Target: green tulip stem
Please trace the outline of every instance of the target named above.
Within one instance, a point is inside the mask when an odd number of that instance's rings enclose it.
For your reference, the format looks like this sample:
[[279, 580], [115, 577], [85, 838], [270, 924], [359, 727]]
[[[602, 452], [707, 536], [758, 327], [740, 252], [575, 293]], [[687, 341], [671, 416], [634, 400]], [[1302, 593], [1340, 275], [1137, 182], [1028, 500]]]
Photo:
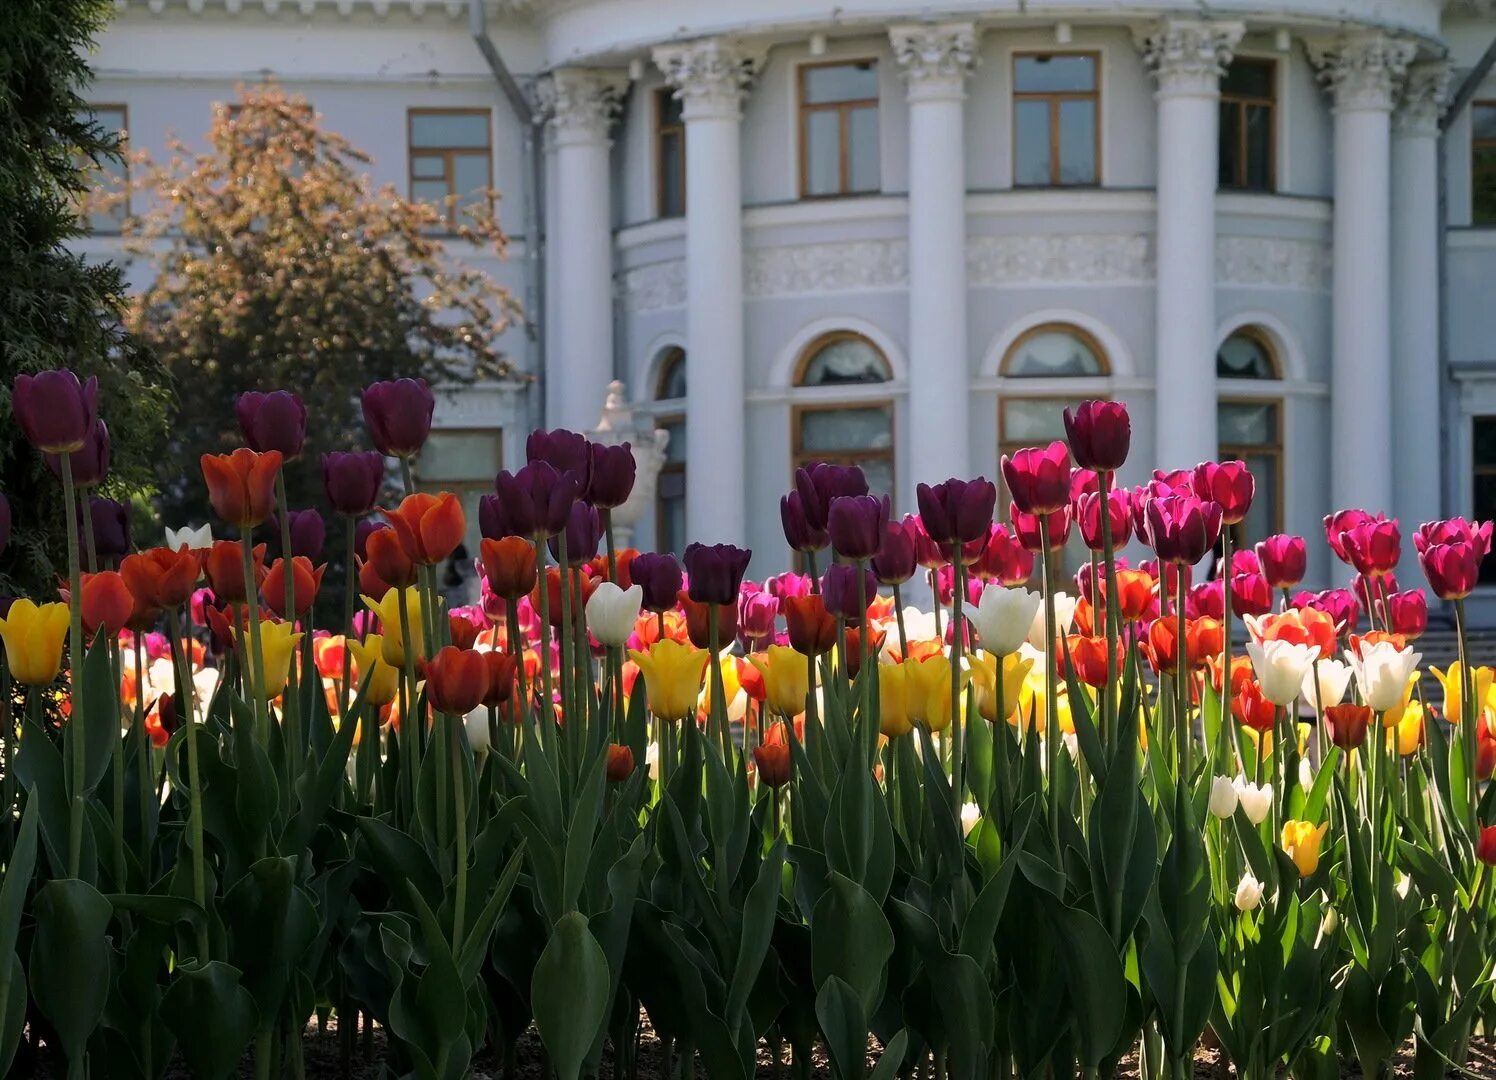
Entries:
[[1058, 716], [1055, 644], [1058, 631], [1055, 605], [1053, 571], [1049, 539], [1049, 522], [1047, 514], [1039, 514], [1038, 519], [1042, 556], [1042, 582], [1044, 602], [1046, 640], [1044, 653], [1046, 702], [1045, 761], [1050, 793], [1049, 806], [1051, 837], [1056, 852], [1061, 851], [1060, 838], [1060, 810], [1058, 790], [1058, 746], [1060, 739]]
[[1474, 683], [1470, 667], [1464, 599], [1454, 599], [1454, 606], [1460, 667], [1461, 719], [1460, 735], [1465, 765], [1468, 811], [1467, 826], [1474, 837], [1479, 827], [1477, 808], [1479, 797], [1479, 780], [1477, 776], [1477, 718], [1479, 714], [1474, 697]]
[[80, 490], [77, 494], [79, 505], [79, 511], [84, 543], [83, 553], [85, 558], [84, 565], [90, 574], [96, 572], [98, 566], [96, 540], [91, 511], [87, 503], [87, 496], [85, 491]]
[[511, 598], [506, 600], [506, 648], [509, 654], [517, 660], [516, 672], [518, 692], [518, 698], [515, 708], [516, 724], [523, 724], [525, 719], [524, 710], [528, 703], [528, 694], [523, 633], [520, 623], [518, 600]]
[[465, 928], [468, 874], [467, 799], [465, 789], [465, 773], [462, 744], [466, 737], [465, 724], [463, 717], [446, 716], [446, 723], [450, 753], [455, 824], [456, 875], [452, 948], [454, 954], [460, 953]]
[[109, 643], [109, 664], [116, 721], [114, 738], [111, 746], [112, 768], [112, 836], [114, 851], [116, 886], [120, 891], [128, 891], [125, 856], [124, 822], [125, 796], [124, 756], [124, 738], [118, 723], [121, 716], [120, 695], [120, 674], [122, 668], [118, 640], [113, 638]]
[[941, 607], [938, 601], [939, 592], [938, 571], [933, 568], [926, 572], [932, 596], [932, 611], [934, 619], [934, 632], [936, 640], [941, 640], [942, 631], [941, 620]]
[[554, 700], [552, 687], [549, 606], [549, 591], [546, 576], [546, 541], [543, 534], [537, 533], [533, 541], [535, 547], [540, 614], [539, 625], [540, 649], [540, 674], [542, 686], [542, 694], [538, 712], [538, 724], [543, 727], [546, 749], [554, 752]]
[[805, 715], [806, 719], [805, 728], [806, 751], [809, 756], [811, 742], [815, 732], [819, 727], [817, 702], [816, 697], [817, 685], [816, 658], [808, 653], [805, 657], [807, 672], [807, 689]]
[[[1219, 693], [1219, 722], [1224, 725], [1231, 725], [1233, 721], [1230, 705], [1233, 612], [1231, 606], [1231, 526], [1225, 525], [1221, 532], [1222, 559], [1220, 575], [1223, 592], [1221, 689]], [[1292, 735], [1295, 722], [1294, 717], [1290, 715], [1289, 730]], [[1208, 681], [1201, 694], [1209, 691]], [[1207, 747], [1207, 757], [1213, 748]]]
[[[573, 677], [573, 671], [570, 572], [565, 528], [556, 534], [558, 548], [558, 573], [560, 609], [557, 625], [559, 636], [558, 653], [560, 690], [563, 722], [559, 742], [563, 764], [570, 764], [574, 738], [581, 717], [577, 705], [580, 689]], [[542, 591], [548, 592], [543, 585]]]
[[243, 572], [243, 582], [246, 594], [246, 621], [248, 625], [250, 644], [249, 654], [251, 673], [252, 698], [257, 731], [267, 747], [269, 740], [269, 713], [258, 605], [255, 594], [256, 584], [252, 554], [253, 537], [252, 530], [245, 528], [240, 543]]
[[724, 762], [731, 762], [731, 743], [724, 684], [719, 656], [720, 647], [718, 620], [718, 606], [714, 601], [707, 604], [708, 618], [709, 664], [712, 702], [710, 716], [712, 726], [721, 745]]
[[899, 584], [892, 585], [895, 615], [900, 647], [900, 657], [907, 659], [908, 653], [908, 639], [903, 608], [901, 589]]
[[414, 643], [412, 639], [407, 590], [400, 587], [397, 591], [398, 613], [401, 635], [405, 694], [401, 714], [401, 730], [405, 751], [402, 763], [409, 780], [410, 811], [413, 819], [418, 805], [418, 783], [420, 770], [421, 744], [420, 733], [425, 721], [418, 713], [418, 699], [415, 668]]
[[[297, 618], [295, 607], [295, 577], [290, 535], [290, 516], [284, 468], [276, 472], [276, 494], [284, 589], [284, 618], [294, 626]], [[282, 714], [285, 739], [290, 749], [287, 755], [287, 769], [293, 779], [303, 760], [298, 667], [293, 649], [293, 657], [288, 669], [288, 679], [282, 698]]]
[[[140, 839], [142, 854], [148, 850], [152, 809], [151, 799], [156, 793], [150, 739], [144, 729], [143, 635], [135, 632], [133, 640], [136, 698], [133, 727], [137, 741], [137, 757], [138, 793], [140, 817]], [[8, 727], [6, 732], [8, 737], [12, 734], [12, 729]]]
[[965, 779], [963, 758], [965, 746], [963, 696], [961, 692], [961, 667], [963, 652], [963, 603], [965, 596], [965, 567], [963, 559], [963, 545], [958, 538], [953, 543], [953, 592], [951, 614], [952, 641], [950, 655], [950, 677], [952, 748], [952, 808], [958, 816], [964, 800]]
[[[1186, 602], [1185, 576], [1182, 564], [1176, 564], [1176, 577], [1176, 664], [1176, 710], [1175, 725], [1177, 746], [1179, 777], [1181, 783], [1187, 782], [1190, 774], [1191, 743], [1193, 738], [1188, 712], [1190, 701], [1190, 676], [1187, 651]], [[1263, 757], [1263, 747], [1259, 740], [1258, 757]]]
[[76, 488], [72, 474], [71, 453], [59, 454], [63, 477], [70, 593], [70, 684], [72, 711], [69, 723], [69, 760], [68, 791], [70, 799], [68, 862], [68, 877], [80, 877], [85, 808], [83, 786], [86, 772], [84, 697], [82, 689], [84, 646], [81, 610], [81, 576], [79, 554]]
[[356, 564], [356, 545], [357, 519], [349, 516], [346, 523], [345, 564], [346, 580], [343, 627], [344, 643], [339, 706], [340, 717], [347, 708], [353, 696], [350, 684], [351, 676], [351, 650], [347, 645], [354, 637], [354, 601], [359, 592], [358, 575]]
[[[169, 633], [181, 684], [186, 693], [187, 703], [183, 722], [187, 732], [190, 820], [194, 901], [207, 913], [205, 857], [205, 843], [198, 735], [196, 694], [177, 611], [170, 608], [167, 613]], [[197, 924], [198, 959], [205, 964], [210, 958], [206, 919]]]

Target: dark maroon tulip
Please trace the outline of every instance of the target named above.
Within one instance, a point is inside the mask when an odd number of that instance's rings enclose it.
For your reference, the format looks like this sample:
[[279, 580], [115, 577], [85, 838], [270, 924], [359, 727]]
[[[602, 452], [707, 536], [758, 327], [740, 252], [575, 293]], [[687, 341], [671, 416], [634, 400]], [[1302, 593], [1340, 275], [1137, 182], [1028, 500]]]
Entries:
[[[96, 554], [101, 561], [121, 558], [130, 553], [131, 512], [129, 505], [115, 500], [91, 496], [88, 500], [88, 509], [93, 529]], [[80, 521], [80, 545], [82, 540]]]
[[683, 555], [690, 598], [698, 602], [736, 605], [739, 588], [751, 558], [751, 551], [729, 544], [708, 545], [693, 543], [687, 546]]
[[575, 501], [571, 507], [563, 530], [559, 530], [548, 538], [548, 547], [559, 565], [561, 558], [561, 535], [563, 531], [566, 546], [565, 561], [572, 566], [588, 561], [596, 555], [601, 537], [600, 519], [596, 508], [585, 502]]
[[636, 461], [629, 442], [618, 445], [607, 445], [589, 442], [590, 466], [590, 482], [587, 498], [597, 509], [611, 509], [623, 505], [628, 499], [633, 489], [636, 477]]
[[1055, 441], [1045, 448], [1026, 448], [1001, 458], [1003, 476], [1013, 501], [1024, 513], [1039, 514], [1055, 512], [1070, 501], [1071, 466], [1068, 448], [1064, 442]]
[[430, 433], [435, 401], [434, 396], [424, 379], [401, 379], [373, 383], [364, 389], [361, 400], [364, 418], [371, 440], [377, 449], [385, 455], [406, 458], [416, 455], [425, 444]]
[[1340, 533], [1339, 539], [1345, 560], [1361, 574], [1374, 577], [1390, 573], [1399, 561], [1401, 539], [1399, 525], [1396, 519], [1361, 522]]
[[1237, 524], [1246, 517], [1255, 494], [1255, 481], [1245, 462], [1238, 460], [1221, 462], [1207, 462], [1197, 465], [1193, 473], [1193, 492], [1199, 499], [1217, 504], [1221, 509], [1223, 523], [1227, 525]]
[[1147, 539], [1162, 562], [1196, 564], [1219, 543], [1223, 523], [1221, 509], [1217, 504], [1189, 495], [1167, 495], [1152, 497], [1147, 506]]
[[355, 525], [355, 554], [358, 559], [363, 560], [367, 558], [367, 542], [370, 535], [377, 531], [391, 527], [386, 521], [370, 518], [363, 518]]
[[804, 515], [812, 530], [818, 532], [827, 530], [830, 502], [838, 496], [858, 496], [870, 494], [864, 471], [858, 466], [845, 466], [819, 462], [796, 469], [794, 481]]
[[[103, 420], [96, 420], [83, 447], [69, 454], [73, 483], [79, 487], [92, 487], [100, 483], [108, 474], [110, 463], [110, 440], [107, 426]], [[62, 454], [44, 453], [43, 457], [49, 470], [60, 480], [62, 479]]]
[[[288, 512], [291, 553], [293, 557], [300, 556], [314, 561], [321, 557], [325, 544], [326, 528], [322, 516], [314, 507], [302, 510], [292, 510]], [[269, 530], [275, 541], [275, 550], [280, 551], [281, 526], [278, 515], [272, 515], [268, 523]]]
[[811, 526], [805, 515], [804, 501], [797, 489], [781, 497], [781, 521], [786, 540], [791, 549], [803, 553], [819, 552], [829, 544], [829, 535], [825, 528], [818, 529]]
[[1436, 596], [1445, 600], [1459, 600], [1468, 596], [1479, 582], [1480, 566], [1484, 556], [1477, 543], [1438, 543], [1426, 546], [1418, 557], [1431, 589]]
[[321, 459], [324, 487], [329, 502], [335, 511], [350, 517], [360, 517], [369, 513], [377, 506], [385, 475], [385, 460], [383, 455], [375, 451], [350, 452], [337, 451], [323, 454]]
[[279, 451], [287, 462], [300, 457], [306, 436], [307, 412], [299, 396], [283, 389], [267, 393], [252, 391], [241, 394], [235, 403], [235, 412], [247, 445], [256, 452]]
[[535, 461], [524, 466], [516, 473], [500, 472], [496, 479], [497, 500], [485, 500], [480, 506], [480, 526], [485, 536], [493, 538], [516, 534], [528, 538], [553, 536], [566, 527], [573, 505], [581, 495], [581, 477], [573, 471], [562, 472], [546, 461]]
[[1326, 516], [1323, 521], [1326, 538], [1335, 555], [1345, 563], [1350, 564], [1351, 560], [1341, 540], [1343, 534], [1362, 524], [1385, 520], [1385, 515], [1379, 514], [1374, 516], [1361, 509], [1345, 509]]
[[538, 429], [529, 434], [526, 444], [527, 463], [546, 462], [561, 474], [571, 473], [576, 477], [579, 497], [586, 498], [589, 485], [592, 460], [588, 441], [584, 435], [565, 429], [556, 429], [549, 431]]
[[828, 568], [821, 581], [821, 592], [827, 611], [854, 625], [860, 625], [865, 618], [866, 606], [877, 596], [877, 581], [871, 571], [863, 570], [862, 592], [859, 598], [858, 573], [857, 567], [846, 564], [835, 564]]
[[1428, 604], [1426, 595], [1421, 588], [1389, 594], [1384, 605], [1391, 631], [1410, 641], [1421, 637], [1428, 629]]
[[985, 540], [992, 522], [996, 501], [996, 486], [982, 476], [972, 480], [953, 478], [936, 485], [919, 484], [916, 492], [920, 518], [926, 532], [935, 543], [941, 545], [965, 545], [977, 540]]
[[884, 527], [882, 543], [871, 561], [871, 569], [878, 582], [885, 585], [895, 586], [902, 585], [913, 577], [918, 567], [915, 540], [906, 522], [887, 522]]
[[1321, 611], [1330, 616], [1336, 627], [1337, 633], [1344, 634], [1355, 632], [1359, 624], [1360, 606], [1354, 593], [1348, 589], [1332, 589], [1319, 592], [1300, 591], [1292, 597], [1293, 607], [1307, 607]]
[[855, 560], [869, 559], [877, 553], [882, 543], [884, 530], [890, 521], [891, 505], [887, 496], [862, 495], [858, 496], [837, 496], [831, 500], [828, 516], [828, 531], [834, 551], [844, 558]]
[[175, 695], [170, 693], [163, 693], [157, 697], [156, 705], [158, 721], [162, 730], [169, 735], [174, 733], [181, 727], [181, 722], [176, 705]]
[[1447, 544], [1460, 543], [1474, 545], [1483, 557], [1491, 552], [1493, 525], [1491, 521], [1473, 523], [1463, 518], [1453, 518], [1420, 525], [1413, 537], [1414, 549], [1421, 554], [1426, 548], [1435, 544]]
[[1266, 538], [1254, 547], [1262, 573], [1273, 589], [1288, 589], [1297, 585], [1305, 576], [1307, 560], [1307, 546], [1303, 537], [1281, 534], [1276, 534]]
[[[1090, 550], [1099, 552], [1104, 550], [1101, 513], [1101, 497], [1099, 492], [1082, 494], [1075, 504], [1075, 519], [1083, 540]], [[1132, 517], [1130, 510], [1130, 499], [1125, 491], [1113, 489], [1108, 494], [1111, 541], [1115, 548], [1125, 546], [1131, 538]]]
[[93, 376], [82, 384], [72, 370], [58, 369], [38, 373], [17, 375], [13, 385], [12, 409], [23, 434], [35, 449], [44, 453], [69, 453], [84, 447], [97, 417], [98, 380]]
[[1010, 504], [1010, 520], [1013, 535], [1022, 548], [1031, 553], [1036, 553], [1044, 550], [1040, 527], [1041, 516], [1047, 520], [1049, 548], [1053, 550], [1063, 547], [1069, 539], [1073, 518], [1068, 505], [1053, 513], [1046, 515], [1029, 514], [1023, 511], [1015, 504]]
[[1113, 472], [1123, 465], [1129, 452], [1131, 431], [1129, 413], [1122, 402], [1093, 400], [1083, 402], [1073, 410], [1066, 408], [1063, 413], [1063, 419], [1072, 455], [1078, 466], [1100, 472]]
[[947, 564], [946, 552], [929, 535], [922, 520], [918, 515], [906, 514], [901, 520], [901, 524], [914, 542], [916, 560], [921, 567], [927, 570], [935, 570]]
[[1034, 565], [1033, 553], [1025, 548], [1005, 525], [995, 523], [991, 528], [981, 556], [972, 567], [973, 579], [986, 581], [995, 580], [1010, 586], [1027, 582], [1032, 576]]
[[632, 584], [640, 585], [643, 595], [642, 606], [647, 610], [658, 613], [670, 610], [676, 605], [683, 580], [680, 564], [673, 555], [666, 553], [640, 553], [629, 562], [629, 573]]
[[1255, 617], [1267, 614], [1272, 610], [1274, 605], [1272, 589], [1266, 577], [1259, 573], [1241, 573], [1233, 576], [1231, 580], [1232, 595], [1231, 600], [1233, 613], [1239, 617], [1250, 615]]

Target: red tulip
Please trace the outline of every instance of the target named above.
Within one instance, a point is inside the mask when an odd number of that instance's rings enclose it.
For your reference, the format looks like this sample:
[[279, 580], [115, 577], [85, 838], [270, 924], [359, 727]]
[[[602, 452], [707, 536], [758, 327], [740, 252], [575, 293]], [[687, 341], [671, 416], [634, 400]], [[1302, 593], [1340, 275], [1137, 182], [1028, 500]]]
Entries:
[[1001, 458], [1001, 467], [1014, 505], [1027, 514], [1053, 513], [1067, 506], [1070, 500], [1071, 467], [1069, 450], [1064, 442], [1054, 441], [1046, 449], [1026, 448]]
[[[215, 541], [203, 556], [203, 572], [217, 599], [226, 603], [244, 603], [249, 593], [244, 584], [243, 560], [241, 541]], [[252, 548], [252, 565], [254, 576], [253, 591], [257, 594], [266, 574], [264, 562], [266, 547], [262, 544]]]
[[273, 563], [261, 586], [265, 605], [281, 619], [304, 616], [315, 602], [326, 568], [325, 564], [314, 569], [309, 558], [297, 556], [291, 560], [292, 597], [294, 613], [288, 614], [285, 609], [286, 591], [286, 559], [279, 559]]
[[1475, 848], [1476, 857], [1482, 862], [1491, 866], [1496, 866], [1496, 826], [1483, 826], [1479, 832]]
[[1346, 509], [1327, 516], [1323, 520], [1326, 539], [1336, 556], [1348, 564], [1352, 561], [1343, 545], [1341, 538], [1344, 533], [1362, 524], [1384, 520], [1384, 515], [1373, 516], [1364, 510], [1356, 509]]
[[1259, 542], [1254, 549], [1263, 573], [1272, 589], [1291, 589], [1302, 580], [1306, 572], [1307, 546], [1304, 537], [1276, 534]]
[[1324, 713], [1326, 722], [1333, 744], [1347, 751], [1360, 747], [1364, 742], [1373, 717], [1373, 711], [1368, 706], [1351, 703], [1343, 703], [1338, 705], [1326, 707]]
[[264, 522], [275, 506], [275, 479], [283, 461], [281, 452], [272, 450], [260, 454], [244, 447], [225, 455], [203, 454], [200, 463], [214, 510], [224, 521], [241, 529], [251, 528]]
[[534, 590], [537, 579], [535, 544], [523, 537], [510, 536], [502, 539], [484, 538], [480, 543], [480, 556], [486, 580], [492, 593], [506, 600], [516, 600]]
[[1384, 607], [1391, 631], [1410, 641], [1422, 636], [1428, 628], [1428, 608], [1427, 599], [1422, 589], [1415, 589], [1390, 594], [1386, 599]]
[[1239, 617], [1248, 615], [1257, 616], [1264, 615], [1271, 611], [1274, 605], [1272, 591], [1267, 578], [1261, 573], [1240, 573], [1231, 578], [1231, 592], [1232, 612]]
[[1216, 503], [1221, 509], [1223, 523], [1229, 525], [1238, 523], [1246, 517], [1255, 493], [1255, 481], [1245, 462], [1237, 460], [1222, 462], [1208, 462], [1197, 465], [1193, 473], [1193, 492], [1199, 499]]
[[[1104, 550], [1101, 513], [1101, 498], [1099, 493], [1087, 493], [1081, 495], [1075, 504], [1075, 519], [1084, 542], [1090, 550], [1099, 552]], [[1131, 537], [1132, 520], [1127, 492], [1114, 489], [1109, 492], [1108, 500], [1111, 540], [1113, 547], [1119, 549], [1127, 544]]]
[[1218, 544], [1224, 517], [1219, 504], [1190, 496], [1168, 495], [1153, 497], [1147, 504], [1147, 539], [1161, 561], [1194, 565]]
[[426, 691], [429, 702], [436, 711], [456, 716], [463, 716], [479, 706], [488, 692], [490, 678], [487, 664], [482, 653], [445, 646], [426, 663]]
[[1419, 559], [1425, 575], [1434, 594], [1443, 600], [1459, 600], [1471, 594], [1479, 582], [1480, 568], [1483, 556], [1478, 547], [1467, 543], [1439, 543], [1425, 548], [1420, 554]]
[[618, 744], [610, 744], [607, 749], [606, 768], [606, 777], [609, 783], [620, 783], [628, 779], [633, 773], [635, 769], [635, 758], [631, 747]]
[[1397, 520], [1393, 519], [1362, 522], [1341, 533], [1339, 537], [1344, 559], [1360, 573], [1369, 577], [1377, 577], [1390, 573], [1397, 565], [1400, 555], [1400, 533]]
[[776, 789], [788, 783], [791, 775], [791, 753], [789, 745], [781, 742], [771, 743], [765, 742], [753, 748], [753, 756], [759, 779], [768, 786]]
[[[385, 528], [370, 533], [366, 541], [366, 564], [379, 579], [391, 587], [405, 588], [414, 585], [419, 577], [416, 566], [395, 528]], [[371, 593], [367, 595], [384, 595]]]
[[92, 635], [101, 629], [111, 637], [117, 636], [129, 622], [135, 610], [135, 600], [121, 573], [113, 571], [103, 571], [98, 573], [81, 575], [81, 613], [85, 632]]
[[790, 596], [781, 598], [781, 609], [786, 619], [790, 644], [796, 651], [808, 656], [818, 656], [830, 651], [836, 643], [836, 618], [827, 611], [823, 598], [816, 594], [802, 596]]
[[1068, 635], [1065, 639], [1072, 672], [1079, 681], [1095, 688], [1105, 687], [1108, 680], [1107, 664], [1108, 642], [1104, 636]]
[[1271, 732], [1276, 724], [1276, 706], [1264, 697], [1257, 681], [1247, 681], [1232, 699], [1231, 711], [1237, 722], [1243, 726], [1261, 732]]
[[[1045, 549], [1039, 526], [1041, 516], [1024, 512], [1015, 503], [1010, 505], [1010, 521], [1014, 536], [1025, 550], [1036, 553]], [[1042, 516], [1048, 525], [1048, 546], [1050, 550], [1062, 548], [1068, 540], [1073, 519], [1067, 504], [1058, 511]]]
[[1103, 472], [1115, 471], [1125, 463], [1130, 445], [1130, 420], [1126, 406], [1122, 402], [1093, 400], [1083, 402], [1073, 410], [1066, 408], [1062, 414], [1071, 451], [1077, 464], [1083, 468]]
[[488, 673], [488, 684], [482, 704], [489, 707], [497, 707], [507, 702], [512, 697], [519, 663], [518, 657], [510, 652], [494, 650], [478, 654], [483, 657]]
[[138, 604], [144, 607], [174, 609], [186, 603], [190, 597], [201, 573], [201, 564], [198, 553], [185, 547], [175, 551], [162, 547], [126, 557], [121, 564], [120, 572], [126, 585]]

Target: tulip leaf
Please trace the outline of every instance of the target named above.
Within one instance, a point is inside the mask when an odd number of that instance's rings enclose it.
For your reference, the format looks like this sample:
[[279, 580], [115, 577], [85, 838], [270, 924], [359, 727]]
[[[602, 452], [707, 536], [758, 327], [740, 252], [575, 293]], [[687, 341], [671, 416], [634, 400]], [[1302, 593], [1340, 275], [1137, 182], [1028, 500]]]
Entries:
[[[442, 882], [426, 851], [408, 834], [377, 818], [360, 817], [355, 820], [359, 834], [364, 843], [363, 850], [378, 875], [389, 882], [408, 881], [414, 884], [428, 903], [439, 902], [443, 892]], [[401, 890], [393, 890], [392, 898], [403, 905]]]
[[23, 908], [35, 867], [38, 844], [38, 820], [41, 810], [41, 801], [33, 797], [27, 799], [0, 890], [0, 1075], [7, 1074], [24, 1027], [26, 999], [26, 975], [16, 951]]
[[[357, 722], [347, 722], [340, 727], [314, 771], [304, 773], [297, 785], [298, 805], [297, 811], [287, 824], [280, 837], [279, 850], [289, 854], [299, 853], [307, 846], [339, 787], [345, 783], [346, 765], [358, 727]], [[373, 673], [364, 679], [350, 716], [356, 716]]]
[[[1115, 947], [1105, 928], [1089, 913], [1073, 907], [1059, 907], [1049, 911], [1056, 931], [1050, 939], [1058, 944], [1059, 959], [1065, 968], [1077, 1040], [1077, 1052], [1082, 1063], [1092, 1070], [1113, 1053], [1123, 1033], [1126, 1016], [1126, 978]], [[1208, 1008], [1213, 998], [1213, 987], [1207, 987], [1202, 995]], [[1204, 951], [1214, 960], [1213, 944]]]
[[749, 995], [761, 969], [770, 944], [781, 884], [785, 850], [784, 838], [780, 837], [761, 861], [759, 873], [744, 902], [738, 950], [729, 985], [723, 1017], [729, 1028], [735, 1031], [741, 1028]]
[[[34, 720], [28, 718], [24, 724], [15, 763], [16, 777], [28, 793], [28, 802], [40, 803], [39, 828], [53, 875], [60, 876], [66, 873], [69, 838], [69, 803], [66, 791], [64, 764], [58, 746]], [[83, 832], [84, 853], [81, 865], [87, 867], [95, 865], [92, 832], [86, 828]]]
[[928, 960], [931, 983], [940, 989], [935, 996], [936, 1007], [940, 1010], [954, 1063], [953, 1076], [978, 1077], [994, 1028], [993, 995], [986, 978], [975, 960], [971, 956], [941, 952]]
[[110, 984], [111, 951], [106, 935], [113, 913], [112, 905], [92, 886], [76, 877], [51, 880], [37, 890], [33, 908], [36, 921], [28, 968], [32, 995], [37, 1007], [56, 1031], [59, 1045], [72, 1066], [82, 1062], [89, 1039], [103, 1015]]
[[866, 1070], [868, 1020], [860, 997], [854, 988], [840, 977], [833, 975], [824, 982], [816, 997], [816, 1015], [825, 1038], [835, 1075], [841, 1080], [861, 1080]]
[[862, 886], [833, 870], [828, 877], [828, 887], [817, 903], [811, 923], [812, 963], [815, 980], [820, 985], [833, 976], [843, 980], [858, 996], [864, 1014], [871, 1015], [878, 1003], [889, 957], [893, 955], [894, 941], [892, 931], [876, 900]]
[[895, 1080], [907, 1052], [908, 1040], [908, 1029], [901, 1029], [885, 1045], [877, 1063], [868, 1076], [868, 1080]]
[[220, 1080], [235, 1075], [244, 1052], [259, 1025], [259, 1018], [253, 997], [241, 984], [239, 970], [226, 963], [214, 960], [204, 964], [194, 961], [177, 969], [160, 1003], [163, 1019], [175, 1037], [184, 1060], [193, 1075], [210, 1080]]
[[84, 657], [81, 687], [81, 701], [74, 704], [82, 710], [85, 766], [82, 787], [83, 794], [92, 793], [107, 771], [115, 746], [123, 736], [116, 679], [111, 666], [108, 634], [99, 633]]
[[592, 851], [597, 828], [598, 816], [604, 792], [606, 755], [598, 752], [583, 776], [571, 819], [567, 824], [561, 896], [564, 911], [576, 910], [585, 881], [588, 860]]
[[590, 930], [585, 916], [571, 911], [558, 920], [533, 972], [530, 995], [536, 1023], [558, 1080], [578, 1080], [583, 1062], [607, 1015], [609, 978], [606, 956]]

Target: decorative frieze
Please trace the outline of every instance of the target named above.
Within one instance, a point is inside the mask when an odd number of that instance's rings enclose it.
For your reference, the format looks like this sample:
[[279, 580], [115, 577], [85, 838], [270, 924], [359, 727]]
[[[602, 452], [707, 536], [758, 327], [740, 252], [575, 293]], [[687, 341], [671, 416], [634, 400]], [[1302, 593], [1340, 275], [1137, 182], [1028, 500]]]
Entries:
[[750, 250], [745, 254], [745, 294], [755, 299], [816, 293], [859, 291], [905, 287], [909, 277], [908, 243], [903, 240], [875, 240], [817, 245], [802, 245]]
[[742, 98], [751, 85], [762, 57], [760, 53], [752, 52], [737, 42], [720, 38], [708, 38], [684, 43], [659, 46], [653, 52], [653, 60], [683, 103], [683, 115], [686, 120], [711, 116], [737, 117], [740, 113]]
[[620, 272], [616, 278], [616, 293], [624, 310], [646, 312], [684, 308], [687, 299], [685, 264], [683, 258], [633, 268]]
[[891, 27], [889, 32], [893, 52], [906, 81], [908, 97], [912, 101], [964, 96], [966, 78], [977, 62], [977, 34], [973, 23], [965, 22], [941, 24], [905, 24]]
[[1219, 81], [1245, 31], [1243, 23], [1174, 19], [1165, 19], [1150, 30], [1138, 33], [1135, 40], [1146, 65], [1156, 80], [1159, 95], [1215, 96], [1219, 91]]
[[1235, 285], [1317, 291], [1327, 291], [1331, 285], [1331, 251], [1329, 245], [1315, 241], [1285, 238], [1222, 236], [1216, 242], [1216, 277], [1218, 285]]
[[1154, 273], [1153, 245], [1150, 237], [1138, 234], [1098, 234], [1054, 235], [988, 235], [971, 239], [967, 245], [968, 283], [977, 286], [1041, 283], [1047, 284], [1088, 283], [1136, 284], [1150, 282]]
[[1320, 80], [1331, 93], [1336, 111], [1371, 110], [1391, 110], [1408, 71], [1408, 66], [1416, 54], [1416, 45], [1411, 41], [1378, 33], [1355, 36], [1334, 41], [1310, 43], [1309, 54], [1318, 70]]

